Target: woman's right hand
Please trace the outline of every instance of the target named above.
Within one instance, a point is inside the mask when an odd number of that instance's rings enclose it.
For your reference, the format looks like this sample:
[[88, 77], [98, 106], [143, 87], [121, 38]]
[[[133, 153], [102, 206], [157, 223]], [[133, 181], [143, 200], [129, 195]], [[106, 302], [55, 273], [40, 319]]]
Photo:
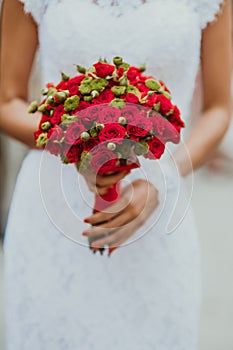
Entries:
[[131, 172], [129, 171], [122, 171], [124, 172], [120, 172], [112, 174], [100, 176], [101, 175], [89, 174], [82, 174], [84, 177], [89, 189], [93, 192], [99, 195], [103, 195], [106, 194], [109, 188], [120, 181]]

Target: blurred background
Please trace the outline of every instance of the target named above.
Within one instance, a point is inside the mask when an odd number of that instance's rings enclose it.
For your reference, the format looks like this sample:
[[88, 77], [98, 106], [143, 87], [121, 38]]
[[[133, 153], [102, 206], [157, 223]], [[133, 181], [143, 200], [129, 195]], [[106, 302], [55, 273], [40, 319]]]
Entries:
[[[233, 350], [233, 280], [232, 276], [233, 262], [233, 142], [233, 122], [224, 140], [211, 161], [204, 167], [195, 173], [194, 191], [192, 201], [200, 234], [200, 239], [202, 251], [203, 277], [203, 299], [201, 321], [201, 333], [199, 350]], [[1, 170], [0, 193], [1, 198], [0, 207], [1, 220], [0, 225], [2, 243], [9, 208], [16, 179], [22, 161], [28, 149], [18, 142], [0, 134], [0, 156]], [[5, 350], [4, 341], [4, 314], [3, 307], [4, 303], [2, 282], [3, 274], [3, 254], [2, 245], [0, 242], [0, 349]], [[30, 85], [30, 100], [38, 97], [41, 86], [40, 78], [39, 60], [37, 56], [35, 63]], [[193, 122], [198, 117], [200, 104], [201, 79], [199, 74], [197, 79], [195, 96], [193, 103]]]

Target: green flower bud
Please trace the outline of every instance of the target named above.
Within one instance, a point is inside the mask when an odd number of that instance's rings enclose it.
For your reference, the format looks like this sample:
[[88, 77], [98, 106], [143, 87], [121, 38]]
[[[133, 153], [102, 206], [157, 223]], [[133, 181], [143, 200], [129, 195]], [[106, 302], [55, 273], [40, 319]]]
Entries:
[[43, 95], [47, 95], [49, 90], [47, 89], [49, 88], [45, 88], [41, 90], [41, 94]]
[[41, 125], [41, 129], [45, 131], [46, 131], [51, 127], [51, 123], [48, 121], [46, 122], [45, 122]]
[[56, 94], [57, 90], [56, 88], [49, 88], [48, 91], [47, 96], [54, 96]]
[[61, 76], [61, 77], [63, 81], [67, 81], [71, 78], [63, 72], [62, 71]]
[[120, 85], [123, 86], [128, 86], [129, 85], [129, 81], [127, 77], [126, 76], [122, 76], [119, 80]]
[[43, 104], [39, 106], [38, 109], [39, 112], [44, 113], [47, 111], [47, 107], [46, 104]]
[[47, 141], [48, 141], [47, 137], [47, 133], [41, 133], [38, 138], [36, 142], [36, 146], [40, 148], [46, 145]]
[[141, 72], [145, 72], [146, 70], [146, 66], [147, 65], [143, 64], [139, 66], [139, 68]]
[[108, 84], [108, 81], [106, 79], [100, 78], [98, 78], [96, 79], [91, 82], [91, 86], [92, 90], [96, 90], [100, 92], [103, 91]]
[[118, 118], [118, 123], [122, 125], [125, 125], [127, 123], [126, 118], [121, 116], [121, 117]]
[[159, 101], [158, 103], [154, 104], [153, 109], [157, 112], [161, 111], [160, 110], [160, 107], [161, 105]]
[[119, 97], [124, 94], [125, 94], [126, 90], [126, 86], [113, 86], [111, 89], [115, 96]]
[[135, 86], [129, 85], [127, 88], [126, 92], [128, 93], [132, 93], [138, 96], [140, 96], [140, 92], [139, 91]]
[[150, 90], [157, 91], [161, 88], [161, 84], [157, 81], [153, 79], [147, 79], [145, 83], [145, 84]]
[[119, 98], [115, 98], [110, 104], [110, 106], [119, 108], [123, 108], [126, 104], [124, 100]]
[[33, 101], [33, 103], [32, 101], [28, 108], [28, 113], [35, 113], [38, 109], [38, 105], [37, 101]]
[[89, 95], [91, 93], [92, 89], [90, 84], [81, 84], [79, 90], [82, 95]]
[[51, 117], [54, 115], [54, 109], [50, 110], [50, 113], [49, 113]]
[[92, 82], [93, 78], [91, 77], [87, 77], [83, 79], [81, 83], [82, 84], [88, 84]]
[[110, 151], [115, 151], [116, 149], [116, 144], [112, 142], [109, 142], [107, 145], [107, 149]]
[[70, 97], [65, 101], [64, 108], [66, 112], [69, 112], [76, 109], [78, 107], [80, 100], [79, 96], [75, 95]]
[[56, 95], [55, 95], [60, 102], [64, 102], [66, 99], [68, 95], [69, 94], [65, 91], [60, 91], [62, 92], [57, 92]]
[[91, 128], [89, 132], [92, 138], [93, 137], [97, 137], [98, 135], [98, 133], [96, 129], [95, 128]]
[[86, 96], [83, 96], [83, 100], [86, 102], [88, 102], [92, 101], [92, 96], [88, 95], [84, 95]]
[[85, 142], [89, 141], [90, 137], [90, 134], [87, 132], [82, 132], [80, 136], [81, 140]]
[[113, 61], [114, 65], [118, 67], [123, 64], [123, 60], [122, 57], [118, 56], [117, 56], [113, 58]]
[[174, 110], [173, 109], [171, 110], [165, 114], [167, 115], [165, 116], [169, 117], [173, 115], [174, 114]]
[[125, 68], [123, 69], [127, 70], [131, 67], [130, 66], [128, 63], [124, 62], [118, 67], [121, 68]]
[[99, 92], [97, 90], [93, 90], [91, 93], [92, 98], [95, 98], [99, 96]]
[[149, 147], [146, 141], [143, 140], [135, 144], [134, 149], [135, 154], [138, 156], [144, 155], [148, 153]]
[[104, 124], [102, 124], [96, 123], [95, 126], [97, 131], [99, 132], [104, 129]]
[[78, 117], [76, 116], [71, 116], [68, 114], [64, 114], [61, 118], [62, 123], [65, 125], [69, 125], [69, 124], [77, 121], [78, 119]]
[[80, 65], [76, 65], [77, 71], [82, 74], [85, 74], [87, 70], [86, 69], [86, 68]]
[[54, 102], [54, 97], [52, 95], [48, 96], [48, 98], [46, 99], [46, 103], [49, 104], [53, 104]]

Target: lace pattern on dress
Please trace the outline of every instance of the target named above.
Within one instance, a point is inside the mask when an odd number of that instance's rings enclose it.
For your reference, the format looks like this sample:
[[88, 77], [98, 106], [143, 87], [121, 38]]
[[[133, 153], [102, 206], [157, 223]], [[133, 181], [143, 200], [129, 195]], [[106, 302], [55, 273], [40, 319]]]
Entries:
[[200, 25], [202, 30], [203, 29], [210, 23], [216, 20], [219, 13], [221, 13], [221, 4], [222, 6], [225, 2], [225, 0], [199, 0], [201, 1], [197, 1], [196, 7], [196, 11], [198, 12], [200, 20]]

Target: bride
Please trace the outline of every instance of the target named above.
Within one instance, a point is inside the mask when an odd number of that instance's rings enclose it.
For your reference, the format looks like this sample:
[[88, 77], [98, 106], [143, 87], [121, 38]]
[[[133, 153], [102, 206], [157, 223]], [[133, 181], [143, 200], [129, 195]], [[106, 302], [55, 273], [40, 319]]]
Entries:
[[[1, 65], [1, 130], [31, 147], [19, 174], [9, 216], [5, 240], [5, 290], [7, 350], [72, 350], [76, 349], [89, 350], [122, 349], [197, 350], [201, 295], [200, 272], [200, 253], [197, 232], [191, 208], [187, 208], [185, 194], [181, 195], [177, 204], [178, 183], [184, 188], [184, 177], [205, 163], [223, 137], [229, 125], [231, 105], [230, 100], [231, 53], [230, 0], [178, 0], [4, 0], [2, 11]], [[120, 174], [124, 187], [118, 204], [126, 204], [120, 209], [92, 215], [93, 194], [89, 189], [100, 193], [120, 179], [115, 175], [97, 178], [95, 183], [86, 180], [71, 166], [63, 166], [58, 159], [34, 148], [33, 133], [37, 128], [40, 115], [29, 116], [27, 112], [28, 82], [37, 46], [41, 55], [43, 86], [47, 81], [58, 82], [60, 70], [73, 75], [75, 62], [90, 67], [100, 56], [109, 60], [119, 55], [132, 65], [146, 64], [148, 74], [164, 81], [170, 88], [175, 102], [179, 107], [187, 125], [197, 71], [201, 62], [203, 82], [203, 115], [186, 136], [186, 146], [169, 148], [161, 162], [143, 162], [142, 167], [128, 175]], [[93, 255], [87, 247], [87, 236], [91, 237], [115, 226], [115, 231], [98, 243], [104, 245], [120, 245], [110, 257]], [[178, 180], [171, 159], [176, 163], [180, 176]], [[166, 187], [161, 174], [160, 168], [164, 169]], [[169, 217], [175, 207], [173, 218]]]

